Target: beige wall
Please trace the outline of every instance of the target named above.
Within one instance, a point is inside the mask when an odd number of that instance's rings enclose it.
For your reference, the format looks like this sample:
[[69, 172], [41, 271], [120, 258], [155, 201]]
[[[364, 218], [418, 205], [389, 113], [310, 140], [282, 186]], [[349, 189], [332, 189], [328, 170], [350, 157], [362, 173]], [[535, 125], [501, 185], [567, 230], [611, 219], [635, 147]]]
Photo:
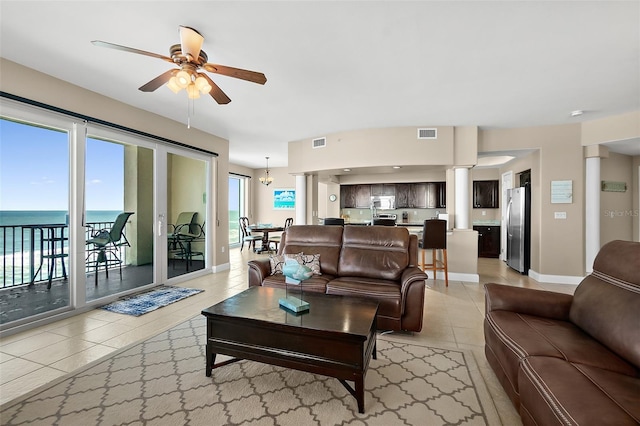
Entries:
[[312, 144], [312, 138], [289, 143], [289, 173], [300, 174], [335, 169], [365, 167], [373, 165], [379, 166], [408, 165], [452, 165], [454, 161], [454, 127], [437, 127], [437, 140], [417, 140], [417, 128], [435, 126], [417, 126], [376, 129], [365, 129], [320, 136], [325, 136], [327, 141], [326, 147], [313, 149]]
[[581, 124], [582, 129], [581, 140], [582, 145], [587, 146], [607, 142], [631, 139], [640, 137], [640, 111], [628, 113], [596, 120], [588, 121]]
[[625, 182], [628, 188], [626, 192], [611, 192], [601, 191], [600, 194], [600, 243], [603, 245], [610, 241], [618, 239], [627, 240], [633, 240], [633, 223], [638, 221], [633, 212], [633, 195], [637, 186], [633, 180], [633, 169], [632, 171], [633, 158], [629, 156], [610, 152], [608, 158], [601, 158], [601, 180], [606, 181]]
[[[532, 180], [531, 269], [541, 275], [560, 275], [580, 277], [585, 275], [584, 254], [584, 164], [580, 124], [516, 129], [494, 129], [480, 131], [479, 151], [486, 152], [520, 149], [538, 149], [531, 162]], [[551, 204], [550, 195], [551, 180], [571, 180], [573, 184], [573, 202], [569, 204]], [[514, 164], [509, 167], [501, 169], [501, 173], [513, 168], [514, 174], [524, 167], [529, 168], [529, 165], [518, 166]], [[554, 211], [567, 213], [567, 219], [554, 219]]]
[[273, 208], [273, 193], [274, 189], [288, 189], [295, 190], [295, 176], [289, 174], [287, 168], [270, 168], [270, 175], [275, 179], [271, 185], [267, 186], [260, 183], [259, 177], [264, 175], [264, 169], [257, 169], [253, 170], [254, 179], [250, 179], [253, 193], [253, 201], [255, 204], [253, 208], [253, 214], [250, 218], [251, 223], [271, 223], [275, 225], [283, 225], [286, 218], [291, 217], [295, 218], [295, 210], [277, 210]]
[[[179, 142], [183, 144], [215, 152], [219, 155], [216, 163], [214, 180], [211, 184], [214, 194], [209, 200], [217, 220], [214, 224], [211, 251], [213, 255], [213, 266], [226, 265], [229, 261], [228, 250], [222, 252], [221, 247], [228, 244], [228, 169], [229, 145], [227, 140], [198, 130], [194, 128], [187, 129], [185, 123], [175, 122], [164, 117], [141, 110], [102, 95], [87, 90], [4, 59], [0, 57], [0, 67], [2, 75], [0, 86], [2, 91], [59, 108], [88, 116]], [[177, 101], [176, 107], [183, 105]]]

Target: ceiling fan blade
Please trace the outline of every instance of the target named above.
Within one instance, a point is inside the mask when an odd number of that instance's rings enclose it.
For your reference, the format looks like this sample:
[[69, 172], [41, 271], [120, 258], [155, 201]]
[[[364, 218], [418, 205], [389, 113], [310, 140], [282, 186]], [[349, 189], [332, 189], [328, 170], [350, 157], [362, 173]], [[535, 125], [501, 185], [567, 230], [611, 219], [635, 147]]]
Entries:
[[96, 46], [105, 47], [132, 53], [139, 54], [156, 58], [164, 60], [168, 62], [173, 63], [172, 58], [162, 55], [129, 47], [115, 44], [98, 40], [93, 40], [95, 41], [90, 42]]
[[182, 54], [188, 58], [190, 62], [197, 62], [199, 57], [204, 38], [199, 32], [194, 29], [190, 27], [184, 26], [179, 26], [179, 33], [181, 44], [181, 48]]
[[203, 73], [200, 73], [208, 82], [212, 88], [209, 94], [215, 99], [218, 104], [227, 104], [231, 102], [231, 100], [220, 88], [215, 82], [213, 82], [209, 76]]
[[262, 73], [236, 68], [216, 64], [206, 63], [203, 66], [204, 69], [210, 72], [244, 80], [252, 82], [259, 84], [265, 84], [267, 80], [265, 75]]
[[139, 88], [140, 91], [147, 92], [153, 92], [161, 86], [168, 82], [171, 77], [179, 70], [176, 69], [172, 69], [160, 75]]

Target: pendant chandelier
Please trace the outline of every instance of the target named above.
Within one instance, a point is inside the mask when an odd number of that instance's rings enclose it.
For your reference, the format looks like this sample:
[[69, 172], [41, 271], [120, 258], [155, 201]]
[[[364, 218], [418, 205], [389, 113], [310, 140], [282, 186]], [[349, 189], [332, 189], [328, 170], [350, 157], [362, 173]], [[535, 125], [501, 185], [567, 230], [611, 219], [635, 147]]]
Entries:
[[265, 175], [259, 178], [260, 182], [265, 185], [267, 186], [271, 184], [272, 183], [274, 179], [270, 176], [270, 172], [268, 164], [268, 161], [269, 157], [265, 157], [266, 159], [266, 164]]

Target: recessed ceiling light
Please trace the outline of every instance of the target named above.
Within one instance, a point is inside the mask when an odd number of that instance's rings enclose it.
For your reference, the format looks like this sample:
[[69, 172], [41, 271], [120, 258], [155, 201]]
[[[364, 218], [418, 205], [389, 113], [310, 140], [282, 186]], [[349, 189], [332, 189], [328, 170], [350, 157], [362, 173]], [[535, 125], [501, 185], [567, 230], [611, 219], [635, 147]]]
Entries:
[[575, 117], [583, 115], [584, 111], [582, 110], [574, 110], [576, 111], [572, 111], [571, 114], [572, 117]]
[[348, 172], [352, 171], [350, 170], [352, 169], [346, 168], [344, 169], [343, 170], [343, 171]]
[[402, 167], [400, 166], [394, 166], [391, 168], [395, 169], [399, 169]]

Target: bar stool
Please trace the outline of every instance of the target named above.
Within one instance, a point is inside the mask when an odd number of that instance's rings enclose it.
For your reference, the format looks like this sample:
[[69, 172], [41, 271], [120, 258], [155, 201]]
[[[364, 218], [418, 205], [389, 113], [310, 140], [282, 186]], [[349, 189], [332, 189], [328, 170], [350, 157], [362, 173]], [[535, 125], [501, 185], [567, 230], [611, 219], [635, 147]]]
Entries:
[[[421, 250], [421, 261], [420, 266], [423, 271], [426, 269], [433, 270], [433, 278], [436, 279], [436, 270], [444, 270], [446, 287], [448, 287], [448, 274], [447, 253], [446, 244], [447, 240], [446, 231], [447, 221], [439, 219], [424, 220], [422, 240], [418, 242]], [[428, 249], [432, 250], [432, 263], [426, 264], [425, 257], [425, 253]], [[437, 259], [437, 251], [442, 250], [442, 260]]]

